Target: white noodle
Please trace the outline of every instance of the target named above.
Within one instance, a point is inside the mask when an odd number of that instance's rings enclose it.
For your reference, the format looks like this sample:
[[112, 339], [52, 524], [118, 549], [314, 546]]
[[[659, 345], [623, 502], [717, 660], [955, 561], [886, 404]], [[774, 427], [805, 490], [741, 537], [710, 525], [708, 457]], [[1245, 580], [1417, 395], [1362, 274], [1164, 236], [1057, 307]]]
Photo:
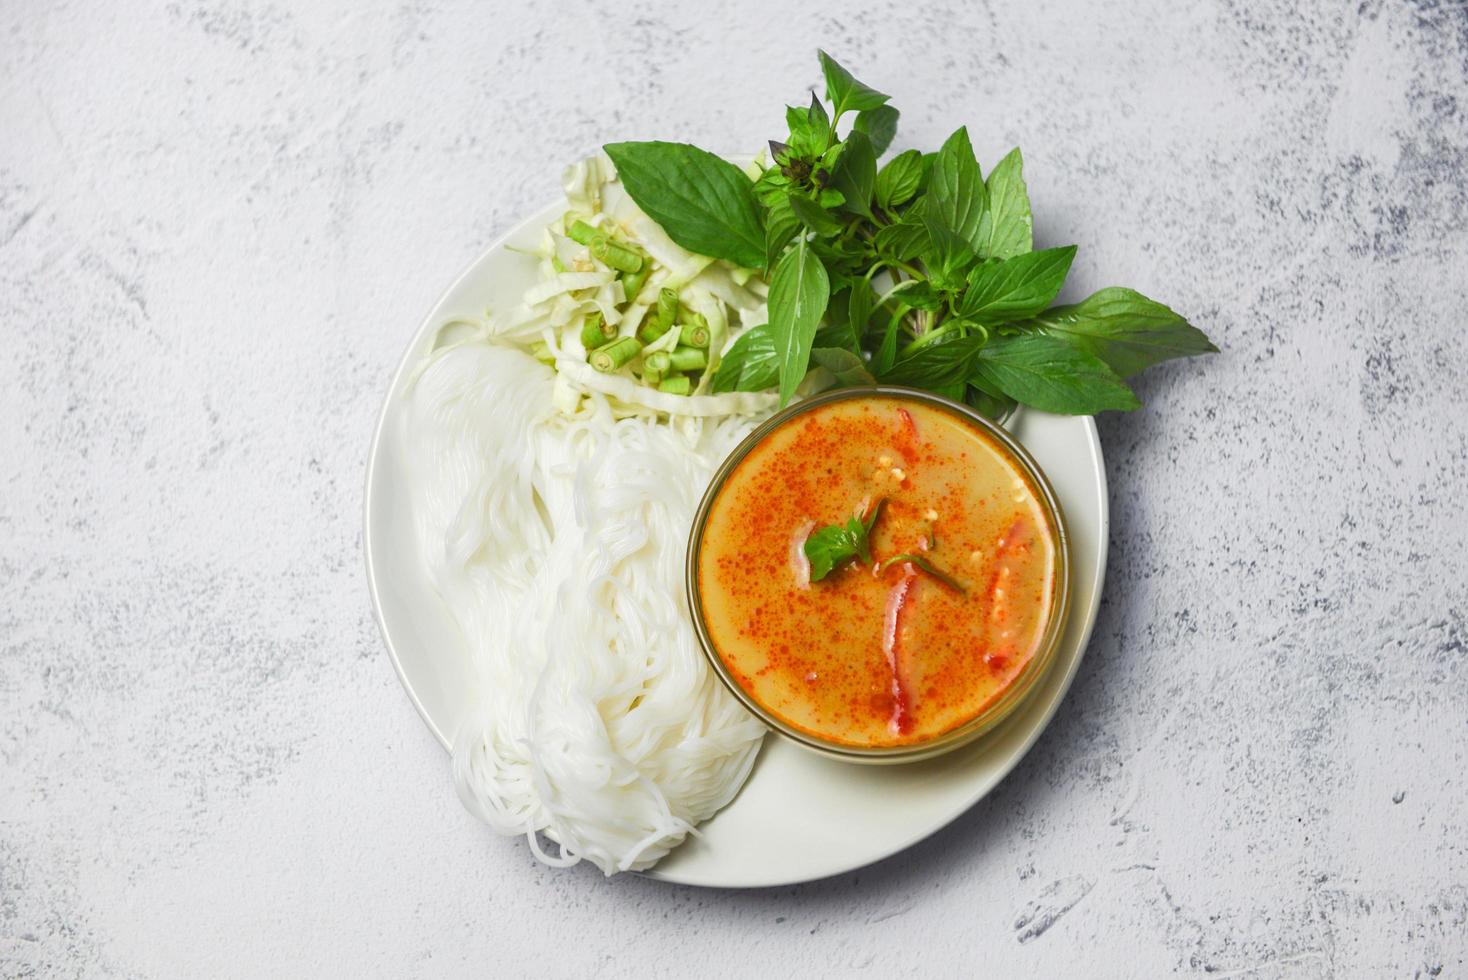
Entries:
[[[677, 426], [641, 417], [617, 418], [605, 394], [590, 391], [572, 416], [554, 407], [552, 369], [482, 334], [436, 349], [422, 364], [411, 389], [403, 437], [414, 468], [412, 509], [430, 578], [460, 626], [473, 658], [476, 710], [454, 735], [453, 772], [465, 806], [502, 834], [526, 834], [537, 858], [555, 866], [588, 859], [606, 873], [649, 867], [733, 798], [751, 769], [764, 729], [721, 686], [698, 649], [684, 593], [684, 555], [692, 514], [713, 470], [754, 423], [730, 417]], [[559, 844], [558, 854], [547, 853], [537, 834]]]

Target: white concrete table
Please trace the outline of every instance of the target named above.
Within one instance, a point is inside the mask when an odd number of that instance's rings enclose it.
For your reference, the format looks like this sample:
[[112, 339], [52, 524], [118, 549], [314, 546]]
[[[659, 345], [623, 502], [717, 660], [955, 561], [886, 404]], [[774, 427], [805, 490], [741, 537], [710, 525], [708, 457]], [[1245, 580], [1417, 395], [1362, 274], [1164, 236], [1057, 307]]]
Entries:
[[[1294, 977], [1463, 975], [1468, 937], [1468, 19], [1463, 3], [1045, 2], [985, 5], [705, 4], [365, 5], [161, 2], [0, 5], [0, 976], [206, 976], [816, 975], [1153, 976], [1168, 973]], [[1146, 410], [1101, 420], [1114, 510], [1107, 600], [1085, 665], [1056, 725], [999, 791], [935, 839], [881, 865], [831, 881], [767, 893], [719, 893], [536, 866], [522, 843], [491, 837], [457, 803], [443, 754], [409, 706], [383, 654], [367, 603], [359, 541], [363, 461], [381, 392], [415, 321], [454, 274], [515, 217], [555, 194], [558, 165], [615, 138], [674, 138], [739, 152], [781, 133], [782, 107], [818, 83], [818, 44], [892, 95], [904, 114], [898, 145], [932, 146], [965, 122], [985, 163], [1022, 144], [1041, 244], [1080, 244], [1071, 292], [1127, 283], [1186, 311], [1225, 353], [1153, 371], [1139, 383]]]

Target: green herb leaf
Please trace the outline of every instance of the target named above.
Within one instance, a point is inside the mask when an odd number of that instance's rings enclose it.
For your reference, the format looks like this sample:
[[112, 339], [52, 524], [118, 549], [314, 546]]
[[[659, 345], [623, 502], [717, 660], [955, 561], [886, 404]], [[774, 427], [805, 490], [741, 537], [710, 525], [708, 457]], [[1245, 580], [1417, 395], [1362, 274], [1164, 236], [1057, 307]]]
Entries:
[[824, 107], [813, 94], [809, 108], [787, 107], [787, 123], [789, 130], [788, 146], [795, 156], [801, 158], [817, 158], [829, 148], [833, 135], [832, 123]]
[[812, 361], [830, 372], [835, 378], [837, 387], [845, 387], [874, 384], [875, 380], [863, 359], [847, 349], [815, 347], [811, 353]]
[[810, 581], [822, 581], [839, 564], [857, 557], [858, 553], [856, 537], [846, 526], [829, 525], [815, 531], [804, 541], [803, 550], [810, 565]]
[[974, 268], [969, 277], [970, 284], [958, 309], [959, 316], [988, 326], [1036, 316], [1052, 302], [1064, 283], [1076, 251], [1075, 245], [1021, 254], [1004, 260], [986, 262]]
[[877, 372], [883, 383], [933, 389], [962, 383], [973, 373], [976, 356], [985, 341], [981, 333], [965, 335], [955, 332], [948, 332], [931, 341], [921, 342], [898, 356], [887, 370]]
[[604, 146], [630, 196], [677, 244], [698, 254], [725, 259], [745, 268], [761, 268], [765, 261], [765, 231], [750, 179], [737, 167], [708, 152], [687, 144], [654, 141], [612, 143]]
[[906, 287], [896, 294], [898, 301], [912, 308], [930, 311], [940, 310], [944, 303], [944, 294], [936, 287], [934, 282], [919, 280], [907, 280], [902, 284]]
[[1078, 304], [1056, 307], [1041, 314], [1025, 326], [1064, 340], [1104, 361], [1119, 375], [1128, 377], [1165, 360], [1218, 351], [1205, 335], [1169, 308], [1130, 289], [1111, 287], [1099, 291]]
[[754, 184], [753, 191], [757, 200], [768, 207], [773, 207], [789, 193], [791, 182], [778, 166], [772, 166], [765, 170]]
[[876, 159], [871, 140], [865, 133], [854, 131], [846, 139], [843, 150], [832, 173], [832, 185], [843, 194], [845, 209], [871, 218], [871, 205], [876, 179]]
[[1032, 219], [1027, 188], [1022, 174], [1023, 163], [1020, 151], [1017, 146], [999, 162], [989, 176], [986, 186], [989, 207], [980, 230], [981, 245], [978, 252], [985, 257], [1008, 258], [1032, 251]]
[[834, 117], [838, 120], [846, 111], [865, 111], [875, 109], [888, 101], [889, 97], [863, 84], [823, 51], [818, 51], [819, 57], [826, 83], [826, 98], [834, 106]]
[[712, 380], [711, 387], [715, 393], [739, 391], [760, 391], [774, 386], [779, 381], [779, 360], [773, 334], [768, 325], [761, 324], [742, 333], [723, 355]]
[[882, 379], [895, 363], [897, 356], [899, 330], [902, 317], [900, 313], [890, 318], [879, 346], [873, 357], [871, 364], [873, 372]]
[[791, 194], [788, 199], [789, 207], [797, 219], [807, 228], [820, 235], [834, 235], [842, 229], [840, 221], [815, 202], [799, 194]]
[[938, 569], [923, 555], [916, 553], [904, 553], [892, 556], [882, 561], [878, 566], [878, 571], [883, 572], [892, 565], [900, 562], [911, 564], [937, 579], [956, 591], [963, 593], [967, 591], [967, 586], [951, 575]]
[[1060, 339], [1039, 334], [1023, 334], [1018, 336], [995, 338], [981, 348], [974, 366], [974, 380], [984, 388], [997, 390], [1025, 405], [1060, 414], [1086, 415], [1109, 409], [1132, 410], [1141, 405], [1135, 395], [1106, 363]]
[[852, 130], [864, 133], [870, 138], [875, 155], [879, 157], [888, 149], [896, 135], [900, 113], [896, 108], [890, 105], [882, 105], [875, 108], [859, 112]]
[[828, 304], [827, 316], [813, 339], [813, 348], [830, 347], [843, 348], [859, 354], [861, 349], [858, 335], [852, 330], [850, 319], [851, 285], [837, 288], [834, 275], [832, 281], [832, 294]]
[[955, 399], [964, 401], [973, 408], [992, 420], [997, 421], [1012, 411], [1017, 404], [1014, 399], [996, 390], [990, 390], [980, 379], [971, 378], [966, 390], [960, 391]]
[[847, 319], [853, 343], [845, 346], [857, 353], [860, 352], [860, 340], [865, 335], [876, 297], [873, 292], [868, 278], [862, 277], [854, 281], [850, 290], [847, 306]]
[[794, 248], [786, 252], [775, 265], [768, 294], [769, 323], [779, 360], [780, 406], [788, 404], [807, 367], [812, 340], [829, 299], [829, 278], [823, 265], [802, 235]]
[[930, 240], [924, 218], [926, 198], [915, 202], [903, 215], [900, 220], [877, 231], [873, 243], [879, 253], [901, 261], [913, 259], [928, 247]]
[[969, 242], [944, 224], [942, 219], [929, 212], [923, 215], [928, 233], [928, 245], [922, 256], [932, 287], [942, 293], [955, 293], [962, 290], [967, 280], [966, 271], [977, 262], [977, 257]]
[[885, 210], [906, 202], [916, 193], [922, 174], [921, 154], [915, 150], [907, 150], [888, 161], [877, 174], [875, 189], [877, 203]]
[[944, 144], [933, 164], [927, 198], [929, 212], [977, 249], [982, 245], [979, 230], [988, 207], [987, 191], [965, 127], [960, 127]]
[[871, 562], [869, 536], [886, 502], [882, 497], [876, 504], [865, 520], [857, 516], [850, 517], [844, 525], [828, 525], [815, 530], [803, 544], [803, 551], [810, 564], [810, 581], [822, 581], [837, 566], [858, 557], [867, 563]]
[[776, 201], [767, 210], [765, 230], [765, 268], [772, 267], [782, 251], [801, 227], [801, 222], [792, 209], [791, 204], [792, 195], [782, 191]]

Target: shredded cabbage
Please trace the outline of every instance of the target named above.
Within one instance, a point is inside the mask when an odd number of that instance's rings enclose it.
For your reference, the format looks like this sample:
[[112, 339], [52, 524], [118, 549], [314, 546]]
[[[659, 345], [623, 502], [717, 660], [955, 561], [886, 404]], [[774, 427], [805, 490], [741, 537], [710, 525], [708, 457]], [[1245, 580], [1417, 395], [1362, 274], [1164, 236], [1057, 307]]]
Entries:
[[[622, 186], [610, 159], [600, 154], [570, 165], [561, 176], [567, 211], [546, 229], [534, 253], [539, 257], [539, 281], [527, 289], [518, 308], [504, 316], [489, 315], [488, 327], [496, 342], [529, 351], [557, 371], [553, 401], [556, 410], [573, 416], [584, 396], [600, 394], [615, 417], [655, 413], [675, 419], [758, 415], [773, 410], [779, 401], [773, 392], [712, 393], [711, 385], [722, 356], [744, 331], [767, 321], [767, 284], [757, 272], [687, 251], [671, 240], [663, 229], [638, 207]], [[635, 337], [657, 307], [658, 296], [665, 287], [677, 291], [681, 313], [707, 324], [709, 336], [705, 368], [690, 373], [690, 394], [674, 394], [658, 389], [659, 377], [644, 368], [649, 354], [670, 353], [681, 344], [677, 326], [654, 338], [640, 337], [636, 355], [611, 371], [597, 371], [587, 361], [591, 353], [583, 343], [580, 329], [588, 316], [599, 315], [618, 341]], [[640, 254], [647, 268], [635, 295], [628, 295], [627, 284], [640, 278], [612, 268], [570, 235], [578, 220]]]

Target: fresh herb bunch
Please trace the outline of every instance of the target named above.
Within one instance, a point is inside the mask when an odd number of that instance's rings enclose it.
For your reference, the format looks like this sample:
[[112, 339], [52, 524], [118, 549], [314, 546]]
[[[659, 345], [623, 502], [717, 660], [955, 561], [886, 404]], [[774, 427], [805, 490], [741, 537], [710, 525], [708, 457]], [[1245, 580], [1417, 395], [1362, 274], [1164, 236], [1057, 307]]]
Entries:
[[[885, 95], [861, 83], [824, 52], [819, 52], [829, 108], [813, 95], [808, 108], [787, 108], [788, 137], [770, 143], [773, 161], [754, 182], [736, 166], [690, 144], [626, 141], [605, 146], [629, 194], [680, 246], [769, 274], [768, 323], [744, 332], [723, 356], [712, 383], [713, 391], [755, 391], [777, 386], [784, 405], [813, 365], [826, 369], [840, 386], [878, 382], [930, 389], [998, 418], [1019, 403], [1067, 415], [1134, 409], [1141, 404], [1123, 379], [1166, 359], [1217, 351], [1206, 337], [1169, 308], [1127, 288], [1105, 288], [1076, 305], [1052, 306], [1075, 256], [1075, 245], [1033, 251], [1030, 203], [1017, 147], [984, 178], [964, 127], [953, 133], [936, 153], [905, 150], [878, 166], [896, 133], [899, 114]], [[844, 136], [837, 134], [844, 117], [852, 118]]]

